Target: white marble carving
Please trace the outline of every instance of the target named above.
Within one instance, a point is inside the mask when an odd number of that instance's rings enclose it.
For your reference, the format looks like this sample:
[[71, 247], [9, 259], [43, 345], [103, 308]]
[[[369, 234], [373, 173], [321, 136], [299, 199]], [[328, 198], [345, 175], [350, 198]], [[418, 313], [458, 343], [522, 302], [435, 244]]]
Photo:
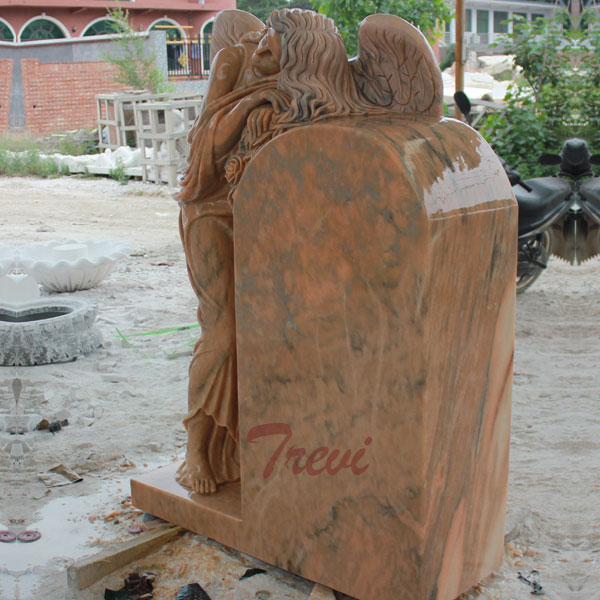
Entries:
[[65, 243], [56, 241], [44, 243], [34, 243], [16, 247], [6, 246], [0, 247], [0, 275], [5, 264], [7, 272], [11, 267], [17, 267], [32, 277], [50, 291], [59, 292], [70, 292], [92, 288], [109, 275], [118, 259], [130, 252], [130, 245], [126, 242], [114, 240], [107, 241], [89, 240], [83, 243], [71, 240]]
[[68, 361], [99, 347], [103, 341], [99, 329], [94, 325], [97, 313], [97, 304], [84, 298], [70, 297], [42, 298], [31, 302], [11, 303], [0, 302], [0, 366], [28, 366]]
[[36, 300], [40, 295], [40, 291], [37, 283], [33, 277], [23, 273], [10, 273], [6, 275], [0, 275], [0, 302], [9, 303], [21, 303]]

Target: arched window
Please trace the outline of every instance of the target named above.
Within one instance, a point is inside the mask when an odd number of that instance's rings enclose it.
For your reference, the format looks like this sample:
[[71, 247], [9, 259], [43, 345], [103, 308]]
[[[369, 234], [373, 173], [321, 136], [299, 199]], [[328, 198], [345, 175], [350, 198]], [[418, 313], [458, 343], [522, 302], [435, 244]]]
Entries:
[[101, 19], [93, 22], [85, 29], [82, 36], [110, 35], [115, 33], [114, 26], [114, 21], [111, 19]]
[[54, 39], [58, 39], [65, 38], [66, 36], [62, 29], [54, 22], [45, 18], [37, 18], [27, 24], [21, 33], [20, 38], [21, 41], [28, 41]]
[[182, 30], [178, 28], [178, 24], [173, 21], [162, 19], [152, 24], [150, 30], [166, 31], [167, 45], [167, 66], [169, 72], [176, 72], [186, 68], [188, 63], [187, 56], [184, 52], [184, 48], [182, 44], [177, 43], [183, 39]]
[[176, 23], [171, 21], [165, 20], [164, 19], [156, 22], [150, 27], [151, 31], [156, 29], [166, 31], [167, 41], [177, 41], [182, 39], [182, 35], [181, 31]]
[[212, 19], [204, 24], [201, 31], [202, 56], [203, 66], [204, 71], [210, 71], [210, 47], [212, 39], [212, 34], [214, 19]]
[[15, 36], [12, 30], [8, 24], [0, 19], [0, 41], [4, 41], [15, 42]]

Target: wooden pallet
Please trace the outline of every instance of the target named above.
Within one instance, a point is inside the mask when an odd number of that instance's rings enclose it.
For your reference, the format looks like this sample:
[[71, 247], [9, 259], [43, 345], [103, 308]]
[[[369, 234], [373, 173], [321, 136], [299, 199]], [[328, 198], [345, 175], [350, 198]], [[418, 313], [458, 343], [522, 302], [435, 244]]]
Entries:
[[186, 165], [189, 148], [187, 137], [193, 123], [200, 111], [203, 98], [198, 96], [193, 99], [140, 103], [136, 105], [137, 141], [144, 150], [142, 154], [142, 180], [158, 183], [165, 182], [171, 186], [177, 185], [177, 175], [183, 171]]

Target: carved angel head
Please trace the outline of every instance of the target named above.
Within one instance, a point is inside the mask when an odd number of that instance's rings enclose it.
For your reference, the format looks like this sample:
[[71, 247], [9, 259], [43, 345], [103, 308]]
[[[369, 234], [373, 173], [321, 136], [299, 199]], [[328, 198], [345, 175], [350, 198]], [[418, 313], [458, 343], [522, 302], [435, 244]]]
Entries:
[[[284, 9], [271, 13], [264, 36], [278, 37], [278, 41], [272, 44], [281, 60], [277, 87], [291, 98], [289, 106], [278, 119], [279, 123], [315, 121], [327, 117], [363, 114], [402, 113], [441, 116], [442, 100], [441, 72], [428, 42], [418, 30], [403, 19], [390, 15], [373, 15], [361, 22], [358, 56], [349, 62], [343, 40], [333, 20], [315, 12], [297, 9]], [[276, 74], [276, 67], [268, 74]]]
[[326, 16], [311, 11], [296, 9], [282, 9], [271, 14], [267, 25], [279, 38], [281, 46], [280, 74], [278, 79], [277, 88], [288, 95], [291, 101], [287, 111], [277, 120], [281, 122], [298, 122], [318, 120], [327, 116], [339, 116], [364, 112], [354, 85], [344, 42], [334, 22]]

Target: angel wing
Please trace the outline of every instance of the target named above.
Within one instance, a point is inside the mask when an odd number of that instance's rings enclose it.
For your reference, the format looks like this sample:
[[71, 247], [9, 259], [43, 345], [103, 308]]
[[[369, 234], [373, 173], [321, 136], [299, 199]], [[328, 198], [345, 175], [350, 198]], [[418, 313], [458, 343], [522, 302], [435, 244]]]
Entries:
[[241, 38], [250, 33], [256, 33], [260, 32], [265, 28], [265, 24], [259, 19], [253, 15], [244, 11], [233, 9], [228, 9], [220, 12], [215, 19], [213, 26], [210, 54], [211, 65], [215, 56], [221, 49], [233, 46], [240, 42]]
[[350, 61], [356, 85], [363, 99], [374, 105], [397, 113], [424, 114], [441, 117], [443, 108], [443, 92], [441, 72], [430, 45], [420, 31], [405, 20], [393, 15], [376, 14], [368, 17], [361, 23], [359, 33], [359, 51], [357, 57]]

